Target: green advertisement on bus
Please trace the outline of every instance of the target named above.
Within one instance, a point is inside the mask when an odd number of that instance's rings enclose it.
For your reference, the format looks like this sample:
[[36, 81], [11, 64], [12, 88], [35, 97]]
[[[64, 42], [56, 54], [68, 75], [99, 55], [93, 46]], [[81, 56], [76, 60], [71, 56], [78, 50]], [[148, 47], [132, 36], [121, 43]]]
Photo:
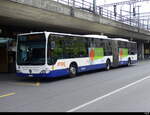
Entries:
[[104, 49], [102, 48], [90, 48], [89, 51], [90, 60], [93, 61], [100, 59], [102, 59], [104, 56]]
[[128, 50], [129, 52], [128, 48], [119, 48], [119, 54], [121, 58], [127, 57], [128, 55]]

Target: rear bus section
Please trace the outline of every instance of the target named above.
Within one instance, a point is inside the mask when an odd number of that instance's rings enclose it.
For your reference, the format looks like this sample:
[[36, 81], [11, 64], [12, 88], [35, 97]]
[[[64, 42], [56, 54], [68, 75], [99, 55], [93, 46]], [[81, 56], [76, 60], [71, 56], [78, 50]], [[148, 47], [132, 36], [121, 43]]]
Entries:
[[128, 64], [133, 64], [137, 63], [138, 59], [137, 58], [137, 43], [135, 42], [130, 42], [129, 47], [129, 53]]
[[125, 39], [120, 38], [116, 38], [112, 40], [113, 48], [113, 64], [115, 67], [121, 65], [128, 65], [133, 64], [137, 62], [137, 46], [136, 42], [129, 41]]

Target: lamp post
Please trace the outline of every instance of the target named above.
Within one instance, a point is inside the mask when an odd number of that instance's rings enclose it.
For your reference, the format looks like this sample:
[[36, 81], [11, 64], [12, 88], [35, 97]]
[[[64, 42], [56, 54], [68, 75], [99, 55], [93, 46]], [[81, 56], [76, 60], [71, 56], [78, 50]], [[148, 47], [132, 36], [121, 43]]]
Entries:
[[96, 13], [96, 0], [93, 0], [93, 12]]
[[136, 6], [138, 7], [138, 28], [140, 28], [140, 8], [139, 10], [140, 6]]
[[134, 9], [135, 11], [134, 10], [135, 14], [134, 16], [136, 16], [136, 13], [137, 15], [137, 16], [136, 20], [137, 18], [137, 23], [138, 31], [139, 33], [140, 25], [140, 7], [142, 6], [136, 6], [135, 8], [138, 7], [138, 11], [137, 12], [138, 12], [137, 14], [136, 12], [136, 9]]

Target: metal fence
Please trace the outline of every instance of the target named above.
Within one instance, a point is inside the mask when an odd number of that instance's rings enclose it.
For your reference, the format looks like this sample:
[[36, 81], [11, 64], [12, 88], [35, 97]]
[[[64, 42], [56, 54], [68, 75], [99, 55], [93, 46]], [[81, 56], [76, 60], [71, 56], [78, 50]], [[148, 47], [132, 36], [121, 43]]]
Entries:
[[129, 17], [121, 15], [122, 14], [119, 14], [116, 12], [111, 11], [103, 8], [99, 6], [97, 6], [92, 3], [85, 0], [79, 0], [81, 1], [77, 0], [52, 0], [55, 1], [59, 3], [67, 5], [73, 7], [86, 11], [90, 13], [92, 13], [96, 15], [102, 16], [106, 18], [114, 20], [128, 25], [139, 28], [140, 29], [150, 30], [149, 21], [146, 22], [146, 21], [143, 23], [144, 22], [139, 19]]

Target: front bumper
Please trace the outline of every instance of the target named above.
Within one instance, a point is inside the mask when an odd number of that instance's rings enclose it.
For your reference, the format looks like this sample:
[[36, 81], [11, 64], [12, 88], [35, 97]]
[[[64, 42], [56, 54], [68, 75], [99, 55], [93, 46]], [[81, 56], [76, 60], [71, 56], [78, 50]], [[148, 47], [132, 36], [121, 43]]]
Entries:
[[48, 73], [32, 74], [21, 73], [17, 73], [15, 74], [19, 77], [23, 77], [34, 78], [51, 78], [60, 77], [66, 75], [70, 74], [69, 73], [69, 70], [68, 69], [64, 69], [62, 70], [58, 70], [52, 71]]

